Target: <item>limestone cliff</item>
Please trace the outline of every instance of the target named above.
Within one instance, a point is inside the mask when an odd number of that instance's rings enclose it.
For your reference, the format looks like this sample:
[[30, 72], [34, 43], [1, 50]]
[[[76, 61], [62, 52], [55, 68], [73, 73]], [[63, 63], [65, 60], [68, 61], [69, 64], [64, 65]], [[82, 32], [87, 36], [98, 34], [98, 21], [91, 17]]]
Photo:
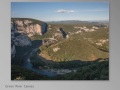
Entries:
[[20, 33], [25, 34], [29, 37], [33, 36], [34, 35], [43, 35], [47, 30], [47, 24], [41, 21], [36, 20], [32, 19], [29, 19], [25, 18], [27, 19], [23, 18], [25, 19], [21, 18], [16, 18], [18, 19], [14, 18], [16, 19], [13, 18], [11, 21], [11, 29], [14, 30], [18, 31]]
[[41, 21], [35, 20], [36, 19], [21, 18], [12, 18], [11, 21], [11, 58], [14, 58], [16, 53], [16, 51], [15, 47], [18, 46], [24, 47], [25, 46], [30, 46], [32, 45], [30, 37], [36, 35], [43, 35], [47, 30], [47, 24]]

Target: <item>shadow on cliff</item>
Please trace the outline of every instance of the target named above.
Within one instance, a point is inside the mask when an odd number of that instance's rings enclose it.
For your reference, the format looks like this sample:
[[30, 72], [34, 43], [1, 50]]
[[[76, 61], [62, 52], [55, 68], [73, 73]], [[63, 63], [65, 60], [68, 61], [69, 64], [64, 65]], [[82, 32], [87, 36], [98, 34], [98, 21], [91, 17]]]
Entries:
[[60, 29], [60, 30], [62, 34], [63, 37], [66, 38], [67, 33], [61, 28]]
[[15, 57], [11, 60], [11, 64], [14, 65], [21, 65], [24, 57], [24, 59], [27, 58], [33, 49], [38, 48], [42, 45], [42, 40], [34, 40], [33, 42], [32, 40], [32, 45], [30, 46], [23, 46], [25, 47], [19, 46], [15, 46], [16, 50], [16, 52]]
[[44, 35], [47, 31], [48, 25], [46, 23], [42, 23], [41, 27], [42, 25], [42, 34]]

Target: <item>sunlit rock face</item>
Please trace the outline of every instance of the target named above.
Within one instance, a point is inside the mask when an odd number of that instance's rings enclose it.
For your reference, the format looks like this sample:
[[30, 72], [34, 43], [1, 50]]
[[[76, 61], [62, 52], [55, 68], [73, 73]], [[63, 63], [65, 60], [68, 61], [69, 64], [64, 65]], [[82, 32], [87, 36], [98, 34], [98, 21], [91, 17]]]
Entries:
[[30, 37], [37, 34], [38, 35], [42, 35], [42, 29], [40, 25], [38, 24], [33, 24], [31, 25], [30, 25], [25, 28], [25, 33]]
[[10, 44], [17, 46], [23, 46], [21, 47], [26, 46], [30, 46], [31, 45], [31, 41], [29, 37], [27, 35], [20, 33], [16, 30], [12, 30], [14, 31], [11, 31], [11, 41], [12, 43]]
[[48, 25], [46, 23], [42, 22], [38, 23], [40, 22], [35, 23], [37, 22], [33, 22], [30, 20], [20, 20], [18, 19], [17, 21], [17, 19], [11, 22], [11, 30], [18, 31], [20, 33], [25, 34], [29, 37], [36, 35], [43, 35], [47, 30]]
[[15, 19], [11, 20], [11, 58], [14, 58], [16, 53], [16, 49], [17, 51], [16, 47], [18, 46], [23, 47], [31, 46], [32, 44], [31, 37], [35, 35], [43, 35], [47, 30], [47, 26], [49, 26], [45, 23], [44, 22], [32, 19], [25, 19], [17, 18], [19, 19]]

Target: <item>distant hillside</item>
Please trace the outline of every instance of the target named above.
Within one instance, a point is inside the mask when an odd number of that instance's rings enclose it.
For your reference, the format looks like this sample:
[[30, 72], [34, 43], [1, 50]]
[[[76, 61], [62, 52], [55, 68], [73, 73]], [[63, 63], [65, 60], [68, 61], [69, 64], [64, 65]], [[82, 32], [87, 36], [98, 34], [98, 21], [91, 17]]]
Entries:
[[67, 20], [63, 21], [50, 21], [46, 23], [50, 24], [48, 23], [53, 24], [63, 24], [72, 25], [70, 24], [75, 25], [73, 24], [77, 25], [79, 24], [86, 25], [94, 25], [103, 24], [107, 24], [107, 26], [109, 22], [107, 21], [87, 21], [73, 20]]

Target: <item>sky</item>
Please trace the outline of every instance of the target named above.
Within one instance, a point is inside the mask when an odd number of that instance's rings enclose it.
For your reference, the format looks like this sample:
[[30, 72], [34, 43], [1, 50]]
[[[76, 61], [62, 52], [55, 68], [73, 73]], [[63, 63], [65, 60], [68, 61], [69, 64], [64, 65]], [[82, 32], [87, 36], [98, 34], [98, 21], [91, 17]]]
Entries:
[[109, 3], [107, 2], [11, 2], [11, 17], [14, 18], [30, 18], [37, 19], [43, 21], [56, 21], [69, 20], [73, 20], [90, 21], [108, 21], [109, 19]]

